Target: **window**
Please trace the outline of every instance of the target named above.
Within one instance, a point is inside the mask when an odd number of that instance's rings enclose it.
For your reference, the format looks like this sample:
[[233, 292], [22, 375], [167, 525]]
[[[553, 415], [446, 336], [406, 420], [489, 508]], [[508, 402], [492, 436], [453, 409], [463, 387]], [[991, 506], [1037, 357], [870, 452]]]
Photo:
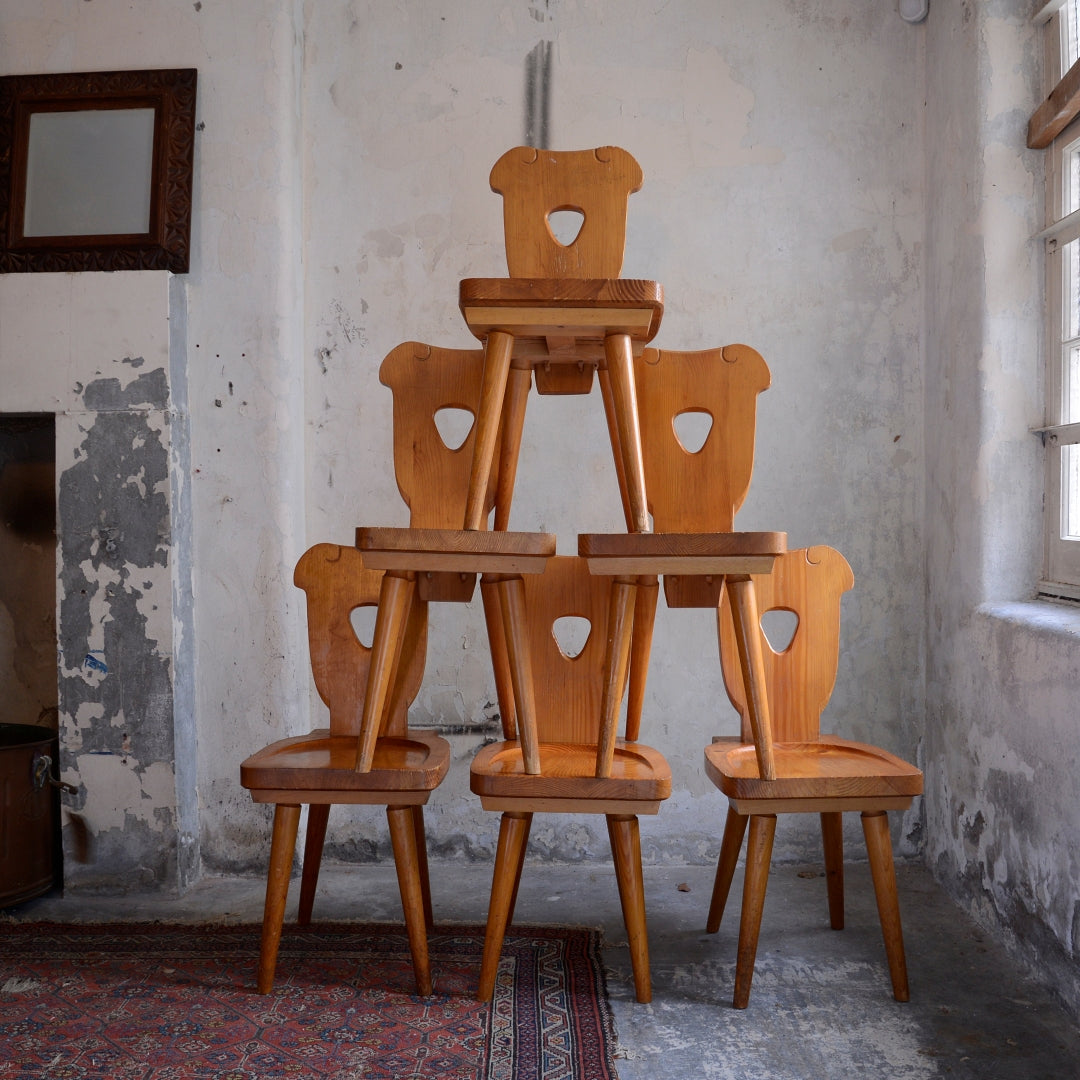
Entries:
[[1048, 144], [1046, 206], [1048, 226], [1040, 236], [1046, 244], [1048, 313], [1046, 426], [1040, 430], [1047, 448], [1045, 515], [1046, 552], [1045, 577], [1039, 588], [1045, 594], [1080, 598], [1080, 119], [1063, 120], [1062, 98], [1076, 97], [1070, 86], [1080, 75], [1080, 65], [1073, 71], [1080, 57], [1080, 0], [1049, 4], [1040, 15], [1048, 21], [1047, 66], [1053, 91], [1048, 103], [1056, 99], [1059, 134]]

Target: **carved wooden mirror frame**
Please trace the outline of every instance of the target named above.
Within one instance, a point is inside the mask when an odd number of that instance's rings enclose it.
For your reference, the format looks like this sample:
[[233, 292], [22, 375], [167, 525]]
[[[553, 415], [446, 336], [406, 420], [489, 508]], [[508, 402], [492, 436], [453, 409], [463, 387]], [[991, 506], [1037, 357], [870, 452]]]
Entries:
[[[119, 270], [167, 270], [177, 273], [188, 272], [189, 259], [196, 90], [196, 69], [157, 70], [0, 76], [0, 272]], [[138, 181], [149, 189], [146, 231], [73, 231], [55, 235], [49, 230], [25, 235], [27, 215], [27, 182], [32, 118], [39, 114], [93, 112], [98, 119], [111, 110], [152, 110], [152, 144], [141, 147], [140, 160], [149, 161], [149, 178]], [[78, 179], [78, 160], [71, 159], [69, 181]], [[111, 168], [121, 167], [110, 158]]]

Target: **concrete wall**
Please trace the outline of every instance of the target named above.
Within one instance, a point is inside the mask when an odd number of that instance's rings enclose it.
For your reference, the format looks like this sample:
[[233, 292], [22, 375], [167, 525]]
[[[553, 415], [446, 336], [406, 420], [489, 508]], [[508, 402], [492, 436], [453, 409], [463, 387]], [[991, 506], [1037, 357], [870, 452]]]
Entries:
[[1027, 240], [1042, 224], [1042, 157], [1024, 149], [1027, 118], [1041, 96], [1039, 34], [1013, 3], [932, 3], [927, 54], [927, 215], [926, 305], [927, 555], [927, 679], [926, 768], [927, 855], [937, 877], [984, 922], [1005, 934], [1075, 1008], [1080, 1008], [1080, 848], [1080, 788], [1071, 741], [1075, 724], [1080, 616], [1070, 607], [1026, 601], [1041, 570], [1042, 448], [1028, 430], [1042, 423], [1042, 245]]
[[[921, 735], [923, 597], [910, 584], [921, 576], [922, 382], [920, 354], [922, 206], [922, 31], [902, 23], [889, 4], [715, 3], [680, 0], [663, 8], [637, 3], [403, 3], [393, 16], [379, 3], [312, 4], [305, 9], [304, 118], [308, 535], [349, 543], [354, 524], [407, 521], [390, 467], [390, 392], [378, 383], [378, 363], [393, 346], [410, 338], [463, 348], [474, 344], [456, 307], [459, 278], [503, 274], [501, 199], [488, 189], [488, 172], [503, 151], [525, 139], [528, 58], [550, 42], [550, 145], [558, 147], [624, 146], [644, 168], [645, 187], [630, 199], [625, 275], [661, 280], [668, 300], [658, 345], [692, 350], [741, 340], [758, 347], [772, 368], [773, 386], [761, 399], [756, 474], [740, 525], [787, 529], [793, 545], [828, 541], [844, 550], [856, 571], [857, 589], [847, 602], [844, 662], [832, 712], [834, 729], [916, 757]], [[713, 625], [707, 613], [660, 611], [642, 736], [672, 760], [676, 790], [658, 818], [642, 824], [646, 859], [705, 860], [715, 855], [723, 802], [703, 775], [700, 750], [713, 734], [737, 730], [720, 682]], [[576, 533], [624, 528], [599, 397], [530, 400], [511, 527], [555, 531], [563, 551], [576, 550]], [[434, 611], [428, 673], [414, 712], [419, 721], [454, 730], [455, 767], [429, 813], [432, 851], [491, 857], [496, 828], [467, 793], [467, 764], [483, 733], [495, 730], [481, 613], [476, 605]], [[603, 855], [608, 845], [601, 822], [536, 821], [530, 848], [536, 855], [571, 860]], [[381, 814], [356, 812], [330, 841], [341, 856], [386, 846]], [[782, 824], [778, 844], [786, 857], [818, 849], [814, 823]], [[919, 850], [917, 814], [897, 827], [903, 852]]]
[[[402, 339], [471, 345], [455, 303], [461, 276], [502, 274], [501, 205], [486, 183], [492, 162], [526, 137], [539, 57], [546, 57], [549, 143], [559, 148], [622, 144], [642, 163], [646, 187], [632, 198], [625, 274], [663, 281], [669, 301], [658, 345], [694, 349], [745, 340], [771, 364], [774, 387], [761, 399], [757, 474], [740, 525], [788, 530], [792, 545], [829, 542], [846, 552], [859, 583], [845, 603], [844, 659], [831, 713], [833, 729], [921, 759], [923, 596], [911, 586], [922, 570], [922, 30], [903, 24], [888, 4], [775, 2], [750, 5], [681, 0], [664, 8], [619, 2], [333, 4], [258, 0], [211, 3], [15, 0], [0, 13], [0, 69], [25, 72], [164, 66], [200, 69], [192, 270], [172, 288], [169, 371], [190, 412], [190, 469], [171, 476], [192, 508], [179, 519], [190, 531], [195, 636], [182, 704], [195, 718], [176, 727], [198, 770], [174, 812], [191, 815], [204, 871], [258, 870], [265, 861], [268, 818], [238, 785], [238, 761], [256, 745], [307, 726], [310, 695], [293, 563], [310, 540], [350, 541], [355, 524], [405, 521], [390, 467], [390, 395], [376, 379], [381, 357]], [[737, 730], [720, 683], [712, 621], [705, 612], [660, 612], [647, 705], [646, 736], [672, 759], [676, 791], [659, 818], [644, 824], [646, 859], [711, 860], [724, 807], [701, 771], [701, 748], [713, 734]], [[494, 721], [482, 620], [477, 607], [437, 609], [417, 720], [454, 732], [455, 768], [429, 814], [432, 850], [491, 857], [496, 824], [467, 793], [467, 762]], [[576, 532], [623, 527], [600, 405], [598, 398], [532, 400], [512, 526], [557, 531], [562, 550], [574, 550]], [[606, 852], [606, 836], [590, 824], [549, 823], [533, 829], [536, 856], [573, 860]], [[381, 814], [356, 810], [337, 819], [330, 854], [359, 859], [387, 851]], [[84, 872], [97, 883], [132, 884], [119, 867], [153, 863], [162, 837], [130, 833], [126, 851]], [[42, 335], [54, 333], [63, 289], [39, 278], [18, 287]], [[814, 823], [788, 822], [777, 839], [779, 856], [807, 855], [818, 847]], [[901, 852], [920, 850], [919, 810], [896, 825]], [[139, 317], [117, 289], [115, 320]], [[159, 795], [140, 792], [144, 812], [154, 815]], [[158, 866], [142, 883], [175, 879]]]

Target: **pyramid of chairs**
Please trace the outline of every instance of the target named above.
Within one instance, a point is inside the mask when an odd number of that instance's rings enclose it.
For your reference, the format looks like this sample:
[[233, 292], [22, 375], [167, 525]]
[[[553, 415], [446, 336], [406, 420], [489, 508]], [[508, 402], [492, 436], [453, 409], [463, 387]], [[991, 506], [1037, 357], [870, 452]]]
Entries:
[[[319, 543], [303, 554], [294, 581], [306, 594], [310, 665], [329, 723], [306, 735], [276, 741], [243, 761], [240, 779], [255, 801], [275, 805], [257, 986], [262, 994], [273, 987], [302, 805], [308, 807], [298, 922], [310, 922], [331, 804], [385, 805], [418, 993], [434, 991], [426, 939], [433, 922], [422, 807], [450, 769], [450, 746], [439, 734], [411, 729], [408, 710], [424, 679], [429, 603], [469, 603], [479, 579], [503, 737], [480, 748], [470, 767], [470, 788], [484, 809], [501, 814], [477, 997], [491, 1000], [504, 936], [512, 918], [534, 813], [605, 815], [639, 1002], [652, 1000], [638, 816], [656, 814], [672, 790], [671, 768], [660, 752], [639, 741], [660, 579], [668, 607], [715, 609], [721, 671], [692, 674], [722, 681], [741, 718], [741, 733], [705, 747], [705, 770], [729, 801], [707, 929], [717, 931], [749, 821], [734, 1005], [748, 1003], [777, 813], [814, 812], [821, 816], [831, 926], [843, 926], [842, 811], [861, 812], [895, 998], [909, 995], [886, 811], [905, 808], [922, 789], [920, 771], [878, 748], [820, 734], [820, 718], [837, 674], [840, 597], [854, 582], [845, 558], [827, 546], [788, 551], [784, 532], [737, 532], [733, 520], [748, 491], [753, 467], [757, 395], [770, 385], [769, 369], [757, 351], [741, 344], [689, 353], [651, 348], [663, 315], [663, 289], [656, 282], [621, 278], [628, 198], [643, 182], [638, 162], [618, 147], [564, 153], [519, 146], [503, 155], [491, 171], [491, 187], [502, 195], [508, 277], [464, 279], [458, 305], [480, 347], [466, 351], [407, 341], [384, 358], [379, 379], [393, 394], [393, 472], [410, 517], [408, 527], [363, 526], [351, 546]], [[529, 393], [588, 394], [599, 383], [626, 529], [579, 535], [577, 556], [557, 556], [554, 535], [507, 530]], [[789, 645], [775, 651], [762, 629], [760, 614], [778, 608], [798, 621]], [[441, 419], [464, 410], [471, 423], [464, 441], [443, 439]], [[360, 606], [376, 609], [371, 645], [361, 644], [351, 620]], [[570, 213], [581, 227], [572, 240], [555, 237], [554, 218]], [[587, 624], [584, 638], [570, 642], [561, 628], [569, 618]]]

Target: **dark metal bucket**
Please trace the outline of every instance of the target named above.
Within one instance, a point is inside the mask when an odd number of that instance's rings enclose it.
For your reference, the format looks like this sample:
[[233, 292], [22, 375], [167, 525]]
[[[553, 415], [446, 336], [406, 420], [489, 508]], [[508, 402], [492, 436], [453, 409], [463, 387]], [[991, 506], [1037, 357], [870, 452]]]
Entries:
[[0, 723], [0, 908], [6, 908], [43, 894], [61, 884], [61, 859], [59, 835], [59, 798], [57, 771], [58, 737], [47, 727]]

